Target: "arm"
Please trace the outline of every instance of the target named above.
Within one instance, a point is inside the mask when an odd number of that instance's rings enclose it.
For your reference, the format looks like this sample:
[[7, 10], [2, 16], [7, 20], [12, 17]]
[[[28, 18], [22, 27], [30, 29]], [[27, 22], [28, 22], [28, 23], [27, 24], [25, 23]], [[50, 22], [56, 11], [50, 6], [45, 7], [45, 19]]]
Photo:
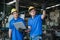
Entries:
[[13, 30], [9, 29], [9, 38], [11, 38], [12, 31]]
[[46, 15], [46, 11], [44, 10], [43, 9], [43, 13], [41, 17], [43, 19], [44, 19]]
[[43, 13], [41, 17], [43, 20], [45, 18], [46, 14], [46, 3], [48, 2], [46, 2], [42, 4], [42, 7], [43, 11], [42, 9]]
[[28, 26], [29, 32], [31, 30], [31, 26]]
[[29, 33], [31, 29], [31, 27], [29, 25], [27, 30], [24, 31], [27, 32]]
[[12, 26], [10, 21], [9, 23], [9, 32], [8, 30], [9, 39], [11, 39], [12, 30]]
[[30, 32], [31, 28], [31, 23], [29, 19], [28, 21], [28, 30], [27, 28], [26, 32]]

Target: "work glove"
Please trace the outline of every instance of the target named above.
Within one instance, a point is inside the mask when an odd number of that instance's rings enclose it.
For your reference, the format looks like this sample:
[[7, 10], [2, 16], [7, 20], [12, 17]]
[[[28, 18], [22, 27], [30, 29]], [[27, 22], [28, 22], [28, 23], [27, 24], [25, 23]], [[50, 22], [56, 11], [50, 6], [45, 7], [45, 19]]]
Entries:
[[45, 10], [46, 10], [46, 5], [47, 3], [46, 2], [42, 4], [42, 9]]

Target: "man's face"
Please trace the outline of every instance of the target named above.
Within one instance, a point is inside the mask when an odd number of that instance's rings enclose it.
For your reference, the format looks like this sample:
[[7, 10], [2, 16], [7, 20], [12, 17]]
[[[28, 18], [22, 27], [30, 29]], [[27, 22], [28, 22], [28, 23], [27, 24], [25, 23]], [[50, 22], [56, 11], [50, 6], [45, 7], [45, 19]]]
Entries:
[[17, 12], [13, 12], [14, 19], [15, 18], [19, 17], [18, 16], [18, 13]]
[[36, 10], [34, 9], [29, 12], [29, 13], [31, 16], [35, 16], [36, 12]]

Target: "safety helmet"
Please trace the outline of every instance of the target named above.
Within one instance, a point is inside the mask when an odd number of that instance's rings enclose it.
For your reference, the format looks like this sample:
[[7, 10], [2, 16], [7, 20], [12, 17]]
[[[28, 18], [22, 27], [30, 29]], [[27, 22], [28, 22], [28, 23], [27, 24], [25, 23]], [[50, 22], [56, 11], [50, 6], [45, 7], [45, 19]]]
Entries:
[[30, 11], [36, 8], [34, 6], [30, 6], [28, 9], [28, 11]]
[[14, 12], [17, 11], [16, 8], [13, 8], [11, 11], [12, 14]]

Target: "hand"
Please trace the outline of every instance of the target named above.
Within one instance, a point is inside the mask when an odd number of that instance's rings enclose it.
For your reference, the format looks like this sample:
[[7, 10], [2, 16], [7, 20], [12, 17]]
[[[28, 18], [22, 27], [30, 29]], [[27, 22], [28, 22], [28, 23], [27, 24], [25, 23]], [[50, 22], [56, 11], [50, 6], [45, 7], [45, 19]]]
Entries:
[[31, 30], [26, 30], [24, 31], [29, 33], [30, 31]]
[[42, 9], [45, 10], [46, 8], [46, 3], [48, 2], [46, 2], [42, 4]]

